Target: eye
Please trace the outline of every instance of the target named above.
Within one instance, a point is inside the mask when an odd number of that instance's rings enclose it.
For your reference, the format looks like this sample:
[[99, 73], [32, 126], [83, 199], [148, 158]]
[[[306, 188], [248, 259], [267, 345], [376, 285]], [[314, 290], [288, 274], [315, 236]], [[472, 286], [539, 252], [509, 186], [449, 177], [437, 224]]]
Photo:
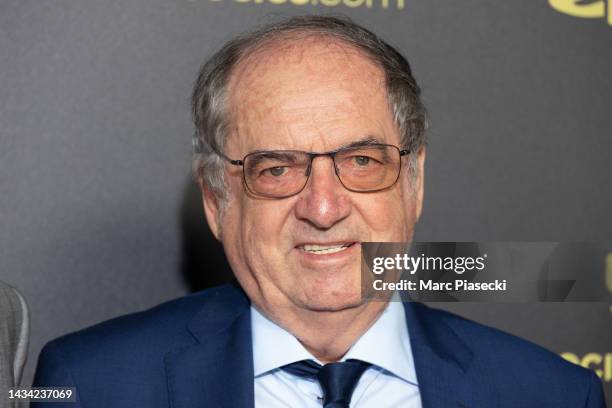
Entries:
[[354, 159], [355, 163], [359, 166], [364, 166], [368, 165], [370, 161], [370, 157], [364, 156], [355, 156]]
[[283, 166], [279, 166], [277, 167], [273, 167], [265, 170], [264, 173], [268, 173], [273, 176], [276, 177], [282, 176], [282, 175], [286, 173], [287, 169], [287, 168]]

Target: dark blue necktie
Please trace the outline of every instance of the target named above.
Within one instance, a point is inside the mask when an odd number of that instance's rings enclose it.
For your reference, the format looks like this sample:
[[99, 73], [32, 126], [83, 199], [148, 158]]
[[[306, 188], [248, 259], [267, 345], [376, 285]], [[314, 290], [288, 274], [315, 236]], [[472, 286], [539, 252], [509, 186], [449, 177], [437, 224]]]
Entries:
[[304, 360], [281, 367], [284, 370], [292, 374], [300, 377], [317, 379], [323, 391], [323, 404], [324, 408], [348, 408], [352, 394], [361, 376], [371, 365], [371, 364], [358, 360], [348, 360], [344, 362], [329, 363], [323, 366], [312, 360]]

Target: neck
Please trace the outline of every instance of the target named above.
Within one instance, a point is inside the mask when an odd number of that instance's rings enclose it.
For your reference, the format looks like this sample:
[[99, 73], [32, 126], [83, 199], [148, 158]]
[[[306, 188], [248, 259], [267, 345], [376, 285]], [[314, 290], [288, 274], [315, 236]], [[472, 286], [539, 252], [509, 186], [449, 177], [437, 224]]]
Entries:
[[388, 303], [380, 301], [371, 301], [358, 306], [337, 311], [312, 311], [296, 310], [291, 313], [280, 316], [276, 313], [269, 315], [271, 319], [294, 335], [313, 356], [323, 363], [334, 362], [340, 360], [354, 343], [369, 329], [383, 312]]

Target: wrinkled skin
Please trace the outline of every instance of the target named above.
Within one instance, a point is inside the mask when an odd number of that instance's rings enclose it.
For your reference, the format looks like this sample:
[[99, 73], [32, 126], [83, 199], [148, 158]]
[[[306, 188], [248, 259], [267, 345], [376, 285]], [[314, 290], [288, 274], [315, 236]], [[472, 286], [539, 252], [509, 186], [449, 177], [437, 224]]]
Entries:
[[[414, 226], [421, 214], [424, 150], [418, 156], [419, 173], [415, 181], [408, 173], [405, 157], [399, 181], [389, 189], [373, 193], [357, 193], [346, 190], [337, 179], [330, 157], [315, 158], [308, 184], [298, 195], [282, 199], [261, 199], [248, 194], [242, 184], [242, 168], [226, 165], [228, 197], [222, 212], [219, 202], [208, 189], [203, 188], [206, 214], [212, 230], [221, 240], [234, 273], [255, 306], [267, 316], [290, 331], [321, 359], [336, 360], [368, 328], [385, 307], [381, 302], [364, 303], [361, 298], [360, 275], [360, 241], [411, 241]], [[255, 150], [288, 149], [321, 152], [333, 150], [361, 139], [373, 138], [383, 143], [399, 146], [400, 136], [387, 100], [382, 70], [352, 47], [332, 40], [315, 36], [294, 41], [289, 40], [261, 49], [238, 65], [230, 80], [231, 131], [224, 152], [231, 158], [241, 158]], [[323, 255], [305, 251], [304, 244], [330, 245], [353, 244], [341, 252]]]

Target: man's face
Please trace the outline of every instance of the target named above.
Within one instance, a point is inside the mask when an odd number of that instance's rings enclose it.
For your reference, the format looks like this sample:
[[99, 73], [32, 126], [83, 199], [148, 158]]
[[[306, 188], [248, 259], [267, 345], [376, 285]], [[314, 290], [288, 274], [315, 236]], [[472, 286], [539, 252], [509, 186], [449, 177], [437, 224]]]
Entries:
[[[210, 194], [205, 194], [206, 213], [214, 233], [219, 231], [230, 264], [238, 280], [256, 306], [272, 316], [291, 310], [336, 311], [360, 305], [360, 243], [366, 241], [410, 241], [420, 212], [422, 197], [421, 179], [413, 180], [407, 170], [407, 159], [403, 157], [403, 168], [398, 182], [387, 190], [371, 193], [357, 193], [346, 190], [335, 175], [331, 157], [318, 157], [313, 162], [308, 184], [299, 194], [283, 199], [264, 199], [249, 195], [242, 183], [242, 168], [227, 165], [228, 200], [220, 217], [217, 203]], [[278, 44], [258, 52], [239, 65], [230, 82], [231, 127], [224, 152], [231, 158], [241, 158], [255, 150], [298, 150], [320, 152], [330, 151], [360, 140], [374, 138], [382, 143], [400, 146], [399, 132], [388, 104], [382, 70], [354, 49], [319, 37]], [[422, 152], [418, 157], [421, 176], [424, 157]], [[327, 247], [334, 251], [319, 251]]]

